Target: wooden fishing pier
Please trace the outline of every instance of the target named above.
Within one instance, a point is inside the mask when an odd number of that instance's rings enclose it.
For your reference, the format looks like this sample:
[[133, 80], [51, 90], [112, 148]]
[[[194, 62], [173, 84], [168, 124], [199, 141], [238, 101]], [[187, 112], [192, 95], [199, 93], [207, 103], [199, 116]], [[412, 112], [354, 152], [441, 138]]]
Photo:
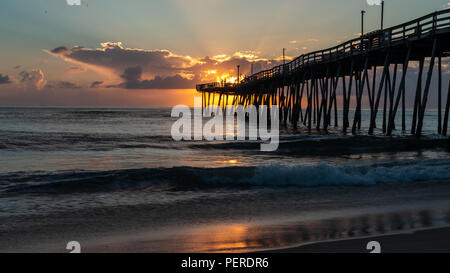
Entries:
[[[224, 107], [228, 105], [279, 105], [280, 119], [285, 125], [288, 121], [295, 126], [302, 125], [310, 129], [326, 130], [331, 126], [341, 126], [344, 133], [350, 130], [353, 135], [361, 131], [363, 100], [369, 105], [370, 111], [368, 135], [372, 135], [379, 125], [384, 135], [390, 136], [399, 125], [403, 131], [409, 130], [412, 135], [421, 136], [424, 123], [425, 112], [430, 92], [438, 92], [438, 134], [447, 135], [450, 101], [450, 82], [448, 83], [446, 104], [441, 103], [443, 96], [442, 58], [448, 57], [450, 52], [450, 8], [442, 11], [436, 12], [397, 26], [364, 34], [360, 37], [330, 48], [302, 55], [287, 63], [249, 76], [239, 83], [213, 83], [196, 85], [197, 91], [202, 93], [204, 107], [212, 104]], [[418, 63], [418, 73], [415, 80], [415, 90], [406, 90], [407, 73], [412, 62]], [[414, 103], [411, 128], [406, 128], [405, 96], [414, 96]], [[437, 90], [430, 90], [435, 65], [437, 69]], [[401, 114], [401, 125], [395, 124], [396, 116]], [[383, 115], [381, 127], [377, 122], [377, 115]], [[219, 95], [219, 101], [214, 101], [215, 95]]]

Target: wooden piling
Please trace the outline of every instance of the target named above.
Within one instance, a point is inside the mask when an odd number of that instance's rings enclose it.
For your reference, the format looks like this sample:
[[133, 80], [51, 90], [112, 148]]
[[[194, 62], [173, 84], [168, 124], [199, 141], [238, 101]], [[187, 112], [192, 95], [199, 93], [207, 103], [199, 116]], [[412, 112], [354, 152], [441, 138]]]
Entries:
[[427, 103], [430, 86], [432, 78], [435, 61], [437, 45], [437, 39], [434, 39], [433, 44], [432, 55], [430, 61], [428, 73], [422, 101], [420, 104], [419, 118], [418, 123], [416, 134], [417, 137], [420, 137], [422, 133], [423, 123], [425, 111]]
[[446, 108], [445, 109], [444, 118], [442, 134], [445, 136], [447, 135], [448, 121], [449, 117], [450, 103], [450, 80], [449, 80], [447, 96]]

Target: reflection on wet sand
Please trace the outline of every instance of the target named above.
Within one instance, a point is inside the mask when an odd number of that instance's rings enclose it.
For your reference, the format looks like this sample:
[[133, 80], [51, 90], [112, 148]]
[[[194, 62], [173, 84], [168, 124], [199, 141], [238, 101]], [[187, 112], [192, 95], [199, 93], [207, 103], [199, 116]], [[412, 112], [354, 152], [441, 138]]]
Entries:
[[[145, 240], [139, 249], [144, 252], [244, 252], [285, 248], [315, 242], [344, 239], [400, 233], [421, 229], [449, 225], [450, 209], [445, 210], [423, 210], [358, 216], [347, 218], [338, 218], [310, 221], [281, 223], [277, 224], [218, 224], [186, 229], [183, 234], [172, 235], [164, 238]], [[123, 251], [124, 245], [117, 248], [108, 248], [108, 252], [114, 249]]]

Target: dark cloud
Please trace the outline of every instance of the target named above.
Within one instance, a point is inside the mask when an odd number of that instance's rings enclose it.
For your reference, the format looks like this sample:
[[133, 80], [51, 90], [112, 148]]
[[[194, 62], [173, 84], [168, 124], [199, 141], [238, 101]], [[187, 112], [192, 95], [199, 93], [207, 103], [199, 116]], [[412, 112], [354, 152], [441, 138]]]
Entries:
[[102, 81], [95, 81], [91, 83], [90, 88], [96, 88], [100, 86], [105, 82]]
[[69, 54], [71, 52], [69, 48], [68, 50], [68, 48], [64, 46], [60, 46], [60, 47], [55, 48], [52, 50], [51, 51], [52, 53], [59, 54]]
[[133, 82], [140, 81], [142, 74], [142, 68], [139, 66], [135, 66], [137, 67], [131, 67], [127, 68], [121, 76], [126, 82]]
[[165, 77], [157, 76], [151, 80], [142, 80], [142, 69], [140, 66], [130, 67], [126, 69], [120, 77], [125, 81], [118, 85], [111, 85], [107, 87], [134, 89], [180, 89], [191, 88], [195, 87], [195, 81], [187, 79], [179, 75]]
[[64, 81], [58, 81], [54, 82], [49, 82], [46, 86], [46, 88], [53, 89], [78, 89], [82, 87], [77, 84], [72, 82]]
[[72, 66], [74, 67], [70, 67], [65, 70], [66, 73], [72, 74], [76, 74], [84, 72], [88, 71], [87, 70], [86, 68], [77, 66]]
[[4, 75], [0, 74], [0, 84], [8, 84], [12, 83], [8, 75], [2, 76]]

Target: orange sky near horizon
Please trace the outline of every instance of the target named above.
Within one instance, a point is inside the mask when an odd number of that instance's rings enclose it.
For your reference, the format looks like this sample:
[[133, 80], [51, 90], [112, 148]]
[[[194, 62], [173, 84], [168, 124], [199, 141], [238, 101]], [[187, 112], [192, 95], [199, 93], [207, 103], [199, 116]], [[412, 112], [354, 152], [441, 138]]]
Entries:
[[189, 89], [145, 90], [131, 90], [115, 88], [107, 88], [109, 89], [77, 90], [72, 89], [62, 90], [42, 90], [37, 92], [26, 90], [12, 90], [9, 92], [0, 92], [0, 101], [4, 102], [0, 106], [37, 106], [50, 107], [54, 106], [87, 107], [171, 107], [182, 104], [193, 108], [195, 96], [202, 96], [194, 89]]

